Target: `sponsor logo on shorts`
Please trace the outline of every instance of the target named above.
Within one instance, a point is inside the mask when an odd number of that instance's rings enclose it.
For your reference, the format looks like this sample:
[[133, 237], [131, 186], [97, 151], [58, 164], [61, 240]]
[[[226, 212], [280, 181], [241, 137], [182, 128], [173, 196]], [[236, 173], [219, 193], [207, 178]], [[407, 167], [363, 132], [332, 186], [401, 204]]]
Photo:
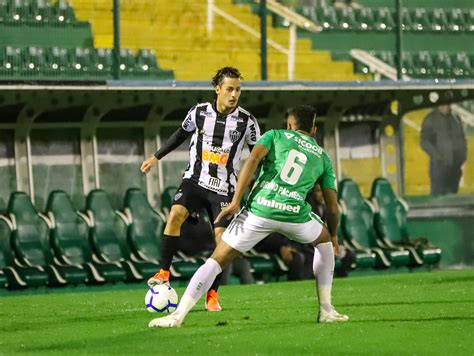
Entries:
[[174, 201], [178, 201], [183, 195], [183, 193], [181, 192], [177, 192], [174, 197]]
[[269, 200], [263, 197], [259, 196], [257, 199], [256, 203], [260, 205], [280, 210], [285, 211], [291, 212], [298, 213], [300, 212], [301, 206], [299, 205], [295, 206], [288, 204], [283, 203], [273, 200]]
[[220, 202], [220, 205], [221, 209], [225, 208], [226, 207], [231, 203], [229, 202]]

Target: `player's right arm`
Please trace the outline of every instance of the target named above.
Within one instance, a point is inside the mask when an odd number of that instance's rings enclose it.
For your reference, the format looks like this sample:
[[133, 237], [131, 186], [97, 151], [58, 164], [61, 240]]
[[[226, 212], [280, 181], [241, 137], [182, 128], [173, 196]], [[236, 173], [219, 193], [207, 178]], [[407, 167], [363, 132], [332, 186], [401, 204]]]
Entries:
[[191, 136], [196, 128], [195, 113], [196, 115], [195, 107], [193, 107], [188, 113], [180, 128], [177, 129], [160, 149], [152, 156], [145, 160], [142, 164], [140, 169], [144, 173], [148, 173], [155, 164], [159, 160], [178, 147], [190, 136]]
[[265, 158], [269, 151], [267, 147], [258, 143], [251, 152], [249, 156], [245, 162], [240, 172], [237, 182], [237, 186], [232, 200], [230, 204], [225, 208], [221, 210], [220, 214], [216, 218], [214, 223], [218, 222], [225, 218], [230, 219], [240, 208], [240, 204], [243, 197], [253, 178], [256, 171], [259, 166], [260, 162]]

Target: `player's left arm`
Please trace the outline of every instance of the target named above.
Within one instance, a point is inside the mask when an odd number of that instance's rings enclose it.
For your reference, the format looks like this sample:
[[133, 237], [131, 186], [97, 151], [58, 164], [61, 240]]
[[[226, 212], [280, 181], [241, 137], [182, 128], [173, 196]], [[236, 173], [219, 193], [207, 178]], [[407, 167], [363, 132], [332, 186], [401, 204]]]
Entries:
[[246, 191], [254, 177], [254, 175], [260, 163], [267, 155], [269, 151], [267, 147], [263, 145], [257, 144], [254, 148], [245, 162], [240, 172], [237, 182], [237, 186], [233, 198], [231, 202], [226, 208], [222, 209], [220, 213], [217, 217], [214, 223], [216, 223], [225, 218], [230, 219], [240, 208], [240, 204], [243, 197]]

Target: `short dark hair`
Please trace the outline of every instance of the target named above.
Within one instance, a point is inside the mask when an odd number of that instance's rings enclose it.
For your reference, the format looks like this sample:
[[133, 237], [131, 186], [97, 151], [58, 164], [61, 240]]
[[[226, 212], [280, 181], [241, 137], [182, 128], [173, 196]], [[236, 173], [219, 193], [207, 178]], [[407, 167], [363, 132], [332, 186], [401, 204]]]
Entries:
[[289, 116], [293, 116], [296, 120], [296, 123], [299, 129], [309, 132], [314, 127], [315, 123], [316, 114], [316, 110], [310, 106], [300, 105], [294, 107], [287, 110], [285, 118], [287, 119]]
[[220, 69], [219, 69], [216, 73], [212, 79], [212, 82], [211, 82], [214, 87], [221, 85], [225, 77], [232, 78], [243, 79], [238, 69], [233, 67], [224, 67]]

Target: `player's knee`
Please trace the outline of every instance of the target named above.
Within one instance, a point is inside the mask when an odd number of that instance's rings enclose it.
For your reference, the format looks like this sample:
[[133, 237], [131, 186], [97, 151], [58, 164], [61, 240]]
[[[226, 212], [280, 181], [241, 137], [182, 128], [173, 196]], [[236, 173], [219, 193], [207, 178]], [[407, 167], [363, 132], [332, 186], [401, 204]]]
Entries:
[[179, 210], [174, 210], [172, 209], [168, 218], [167, 225], [169, 225], [175, 227], [179, 227], [183, 224], [186, 219], [188, 215], [187, 211]]

